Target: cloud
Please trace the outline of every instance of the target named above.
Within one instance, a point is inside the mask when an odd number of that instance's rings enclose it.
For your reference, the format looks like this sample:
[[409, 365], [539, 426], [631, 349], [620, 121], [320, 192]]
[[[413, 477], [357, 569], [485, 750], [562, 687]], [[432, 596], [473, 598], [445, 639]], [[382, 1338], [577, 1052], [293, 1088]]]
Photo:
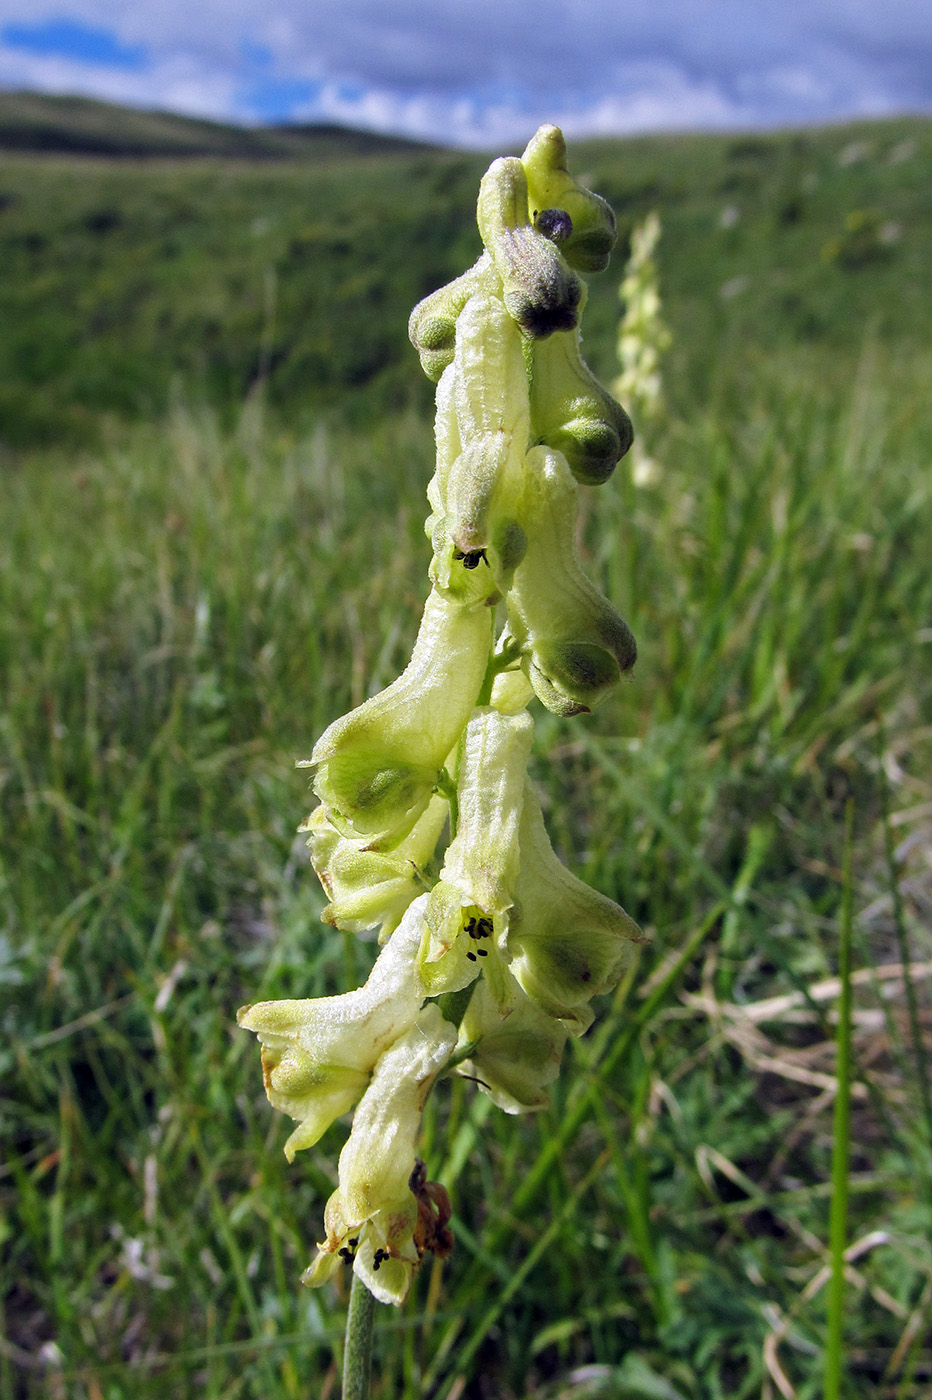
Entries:
[[[2, 0], [5, 27], [0, 33], [0, 84], [81, 93], [236, 120], [329, 120], [480, 146], [521, 140], [542, 119], [558, 120], [574, 135], [697, 126], [723, 127], [812, 121], [908, 108], [932, 111], [932, 34], [912, 0], [887, 0], [882, 9], [865, 0], [605, 0], [362, 0], [323, 4], [318, 0], [162, 0], [128, 7], [123, 0]], [[22, 34], [67, 38], [71, 26], [73, 44], [23, 45]], [[98, 48], [87, 52], [88, 34]]]

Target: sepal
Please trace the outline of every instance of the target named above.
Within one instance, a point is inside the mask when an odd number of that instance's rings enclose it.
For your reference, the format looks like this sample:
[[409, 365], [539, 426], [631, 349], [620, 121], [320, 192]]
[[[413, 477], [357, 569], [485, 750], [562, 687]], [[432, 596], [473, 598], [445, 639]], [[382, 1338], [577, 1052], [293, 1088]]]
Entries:
[[533, 737], [533, 721], [525, 711], [508, 718], [490, 706], [476, 709], [466, 728], [461, 749], [457, 784], [458, 818], [456, 833], [447, 849], [440, 878], [463, 890], [464, 902], [476, 906], [489, 917], [499, 921], [511, 907], [519, 865], [518, 832], [525, 791], [526, 773]]
[[469, 298], [477, 291], [487, 287], [500, 290], [500, 280], [494, 270], [488, 253], [483, 253], [475, 265], [465, 273], [428, 296], [415, 306], [409, 319], [408, 330], [409, 338], [418, 353], [423, 371], [431, 381], [437, 382], [453, 359], [457, 318]]

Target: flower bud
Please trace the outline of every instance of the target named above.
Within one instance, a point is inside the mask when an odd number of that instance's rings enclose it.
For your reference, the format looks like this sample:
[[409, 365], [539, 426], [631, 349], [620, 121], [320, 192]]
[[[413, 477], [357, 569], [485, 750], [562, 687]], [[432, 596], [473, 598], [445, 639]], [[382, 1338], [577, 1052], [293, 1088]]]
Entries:
[[561, 1022], [539, 1010], [523, 992], [517, 991], [510, 1009], [504, 1017], [484, 980], [477, 984], [461, 1022], [458, 1049], [469, 1048], [469, 1057], [461, 1064], [461, 1072], [475, 1078], [497, 1107], [511, 1114], [542, 1109], [550, 1104], [546, 1088], [557, 1076], [568, 1031]]
[[567, 264], [556, 244], [532, 226], [529, 215], [527, 178], [521, 162], [516, 157], [495, 160], [481, 182], [477, 213], [480, 234], [503, 284], [505, 307], [524, 333], [535, 339], [576, 325], [582, 288], [579, 280]]
[[590, 888], [566, 869], [551, 848], [534, 788], [528, 782], [523, 805], [519, 836], [521, 863], [506, 943], [510, 972], [539, 1010], [564, 1022], [571, 1033], [580, 1034], [591, 1024], [590, 998], [612, 988], [629, 960], [635, 944], [644, 940], [638, 927], [617, 904]]
[[500, 287], [500, 282], [488, 254], [484, 252], [475, 265], [459, 277], [422, 300], [413, 310], [409, 319], [408, 330], [409, 338], [417, 351], [424, 371], [428, 378], [436, 383], [453, 359], [456, 321], [467, 299], [485, 286]]
[[517, 519], [523, 485], [523, 463], [530, 435], [528, 387], [520, 334], [499, 298], [478, 294], [469, 300], [458, 320], [452, 383], [453, 405], [462, 449], [438, 484], [455, 546], [465, 553], [488, 548], [497, 523]]
[[562, 452], [577, 480], [585, 484], [600, 484], [606, 481], [633, 441], [633, 429], [628, 415], [596, 379], [580, 356], [578, 330], [555, 334], [533, 346], [530, 374], [531, 429], [534, 440]]
[[466, 610], [433, 591], [428, 598], [412, 657], [403, 675], [383, 691], [331, 725], [317, 743], [310, 759], [299, 765], [315, 768], [314, 791], [328, 810], [329, 820], [346, 835], [391, 847], [404, 838], [427, 807], [448, 756], [466, 725], [485, 674], [492, 642], [492, 610]]
[[350, 1109], [367, 1088], [371, 1072], [385, 1050], [406, 1033], [416, 1021], [425, 993], [416, 972], [415, 957], [420, 945], [427, 895], [422, 895], [409, 909], [388, 944], [383, 948], [364, 987], [330, 998], [270, 1001], [241, 1008], [236, 1019], [242, 1028], [256, 1032], [262, 1045], [262, 1067], [266, 1092], [271, 1105], [300, 1122], [284, 1146], [289, 1162], [297, 1151], [314, 1145], [334, 1120]]
[[464, 307], [457, 324], [455, 361], [442, 377], [438, 392], [436, 427], [438, 466], [428, 494], [435, 511], [430, 522], [434, 556], [431, 580], [443, 595], [464, 604], [495, 604], [511, 584], [515, 567], [523, 556], [526, 540], [518, 520], [523, 486], [523, 461], [529, 439], [528, 387], [520, 334], [499, 298], [477, 293]]
[[[571, 231], [559, 244], [568, 265], [584, 273], [596, 273], [606, 269], [617, 237], [614, 213], [606, 201], [577, 183], [568, 172], [565, 142], [561, 131], [556, 126], [542, 125], [520, 157], [526, 174], [531, 217], [537, 225], [551, 226], [553, 210], [565, 211], [571, 221]], [[544, 214], [551, 215], [551, 220], [544, 220]]]
[[509, 718], [489, 706], [476, 709], [465, 730], [457, 778], [458, 819], [456, 833], [446, 852], [440, 878], [458, 886], [464, 892], [464, 902], [476, 906], [489, 916], [498, 919], [511, 907], [518, 870], [518, 827], [524, 799], [527, 766], [533, 737], [533, 723], [526, 711]]
[[518, 667], [510, 667], [496, 674], [492, 687], [491, 704], [503, 715], [516, 715], [526, 708], [534, 696], [533, 688], [524, 671]]
[[399, 1305], [404, 1299], [420, 1256], [414, 1237], [419, 1212], [410, 1184], [416, 1161], [415, 1145], [424, 1103], [438, 1073], [452, 1054], [457, 1030], [444, 1020], [436, 1004], [425, 1006], [416, 1023], [381, 1056], [354, 1116], [352, 1130], [339, 1158], [339, 1185], [324, 1211], [327, 1238], [302, 1281], [314, 1287], [333, 1273], [333, 1257], [354, 1258], [354, 1271], [378, 1301]]
[[389, 853], [372, 850], [365, 841], [343, 837], [329, 821], [325, 806], [316, 808], [299, 830], [309, 833], [307, 842], [313, 866], [330, 901], [320, 918], [325, 923], [356, 934], [380, 925], [380, 941], [384, 942], [394, 931], [411, 902], [433, 884], [430, 870], [439, 838], [448, 815], [448, 803], [436, 795], [407, 836]]
[[528, 538], [528, 551], [515, 573], [513, 587], [508, 596], [509, 624], [512, 634], [525, 650], [524, 665], [537, 697], [552, 712], [566, 716], [587, 711], [600, 702], [636, 659], [636, 643], [626, 623], [582, 571], [577, 558], [575, 540], [577, 487], [562, 454], [539, 446], [528, 453], [525, 463], [525, 507], [523, 519]]

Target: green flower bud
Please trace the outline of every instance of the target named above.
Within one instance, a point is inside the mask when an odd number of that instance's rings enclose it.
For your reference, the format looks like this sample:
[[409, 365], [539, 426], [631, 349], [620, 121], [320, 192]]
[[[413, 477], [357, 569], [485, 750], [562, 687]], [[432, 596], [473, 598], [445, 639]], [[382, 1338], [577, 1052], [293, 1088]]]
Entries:
[[436, 383], [453, 359], [456, 322], [463, 307], [474, 293], [486, 287], [500, 288], [500, 282], [488, 254], [484, 252], [475, 265], [459, 277], [422, 300], [413, 310], [409, 319], [408, 332], [411, 341], [418, 353], [422, 368], [429, 379]]
[[471, 298], [458, 319], [452, 382], [452, 400], [462, 449], [438, 483], [454, 544], [465, 554], [490, 547], [496, 523], [516, 520], [523, 486], [523, 462], [530, 436], [528, 390], [521, 336], [499, 298], [478, 295]]
[[557, 1076], [568, 1032], [561, 1022], [539, 1010], [523, 992], [518, 991], [508, 1012], [503, 1016], [484, 979], [476, 985], [460, 1026], [458, 1049], [470, 1049], [469, 1057], [461, 1064], [461, 1072], [475, 1078], [497, 1107], [511, 1114], [538, 1110], [549, 1106], [549, 1097], [546, 1088]]
[[336, 1118], [348, 1111], [367, 1089], [371, 1072], [385, 1051], [416, 1022], [425, 994], [416, 972], [415, 957], [420, 945], [427, 895], [422, 895], [409, 909], [388, 944], [383, 948], [364, 987], [330, 998], [273, 1001], [242, 1007], [237, 1016], [238, 1025], [257, 1034], [262, 1046], [262, 1067], [266, 1092], [271, 1105], [300, 1122], [285, 1144], [285, 1155], [290, 1162], [297, 1151], [314, 1145]]
[[536, 225], [553, 226], [553, 211], [565, 211], [572, 223], [572, 231], [560, 241], [561, 251], [569, 265], [584, 273], [597, 273], [607, 268], [617, 237], [615, 217], [609, 203], [573, 180], [567, 168], [566, 145], [561, 131], [556, 126], [542, 125], [531, 140], [521, 158], [526, 173], [531, 217]]
[[391, 847], [403, 839], [426, 809], [447, 758], [467, 723], [485, 674], [492, 642], [492, 610], [471, 610], [455, 605], [434, 591], [429, 595], [410, 663], [402, 675], [386, 689], [330, 726], [315, 746], [311, 758], [300, 765], [315, 768], [314, 788], [334, 826], [346, 835]]
[[491, 704], [503, 715], [515, 715], [523, 711], [534, 697], [533, 688], [523, 669], [510, 668], [500, 672], [494, 679], [491, 696]]
[[577, 488], [563, 455], [539, 446], [528, 453], [525, 464], [525, 507], [523, 520], [528, 538], [528, 552], [516, 571], [508, 602], [510, 631], [525, 650], [524, 664], [537, 697], [552, 712], [566, 716], [589, 710], [603, 699], [636, 658], [636, 643], [626, 623], [582, 571], [577, 557], [575, 541]]
[[410, 1186], [416, 1163], [415, 1145], [424, 1103], [438, 1073], [452, 1054], [457, 1032], [442, 1016], [436, 1005], [427, 1005], [409, 1031], [390, 1046], [381, 1057], [355, 1114], [351, 1134], [339, 1158], [339, 1185], [325, 1209], [326, 1242], [318, 1246], [318, 1257], [302, 1278], [307, 1285], [317, 1286], [333, 1273], [335, 1258], [352, 1259], [354, 1271], [378, 1301], [399, 1305], [404, 1299], [421, 1254], [415, 1238], [418, 1215], [417, 1201]]
[[436, 426], [439, 465], [428, 492], [434, 511], [429, 523], [434, 555], [430, 576], [437, 590], [463, 604], [495, 604], [507, 590], [527, 544], [518, 517], [523, 486], [523, 461], [529, 438], [528, 389], [520, 334], [498, 297], [476, 294], [465, 306], [457, 323], [455, 360], [438, 387]]
[[465, 902], [476, 907], [498, 921], [511, 908], [519, 864], [518, 831], [524, 796], [526, 773], [533, 736], [533, 723], [526, 711], [509, 718], [489, 706], [476, 709], [466, 728], [461, 750], [457, 782], [458, 819], [456, 833], [446, 853], [440, 878], [462, 889]]
[[579, 280], [567, 264], [556, 244], [532, 226], [528, 209], [528, 185], [523, 165], [516, 157], [495, 160], [481, 182], [477, 211], [479, 231], [503, 285], [505, 307], [526, 335], [536, 339], [576, 325], [582, 288]]
[[551, 848], [534, 788], [527, 784], [519, 832], [521, 863], [507, 939], [510, 972], [539, 1010], [564, 1022], [572, 1033], [581, 1034], [591, 1023], [590, 999], [612, 987], [629, 961], [635, 944], [644, 940], [638, 927], [617, 904], [587, 886], [566, 869]]
[[323, 922], [356, 934], [380, 925], [380, 941], [384, 942], [394, 931], [411, 902], [431, 886], [430, 869], [441, 833], [448, 816], [448, 803], [436, 795], [407, 836], [390, 852], [373, 851], [365, 841], [346, 838], [329, 821], [325, 806], [316, 808], [299, 830], [309, 833], [307, 842], [315, 871], [331, 902], [320, 916]]
[[633, 441], [632, 424], [626, 412], [599, 383], [580, 356], [578, 331], [556, 333], [547, 340], [535, 343], [530, 360], [531, 431], [534, 439], [562, 453], [577, 480], [585, 484], [600, 484], [606, 481]]

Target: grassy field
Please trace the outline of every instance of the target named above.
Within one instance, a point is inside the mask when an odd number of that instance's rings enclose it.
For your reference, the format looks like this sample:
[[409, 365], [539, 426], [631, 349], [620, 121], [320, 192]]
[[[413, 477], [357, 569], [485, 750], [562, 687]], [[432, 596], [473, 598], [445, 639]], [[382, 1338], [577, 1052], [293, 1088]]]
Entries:
[[[422, 1274], [401, 1313], [379, 1310], [374, 1396], [390, 1400], [730, 1400], [823, 1395], [841, 933], [853, 905], [852, 1117], [843, 1395], [918, 1400], [932, 1387], [932, 996], [932, 525], [930, 304], [932, 127], [906, 122], [817, 133], [591, 144], [574, 155], [629, 223], [654, 206], [665, 224], [658, 260], [671, 331], [666, 417], [649, 438], [659, 480], [637, 489], [625, 469], [586, 497], [587, 566], [632, 623], [641, 653], [634, 675], [594, 718], [537, 717], [536, 769], [554, 842], [578, 873], [623, 903], [655, 938], [586, 1037], [572, 1046], [547, 1113], [506, 1119], [465, 1081], [442, 1086], [429, 1108], [424, 1156], [453, 1196], [457, 1248], [447, 1264]], [[0, 359], [4, 531], [0, 537], [0, 1084], [1, 1400], [243, 1400], [336, 1395], [345, 1293], [299, 1289], [346, 1130], [338, 1125], [290, 1168], [280, 1150], [290, 1126], [266, 1105], [254, 1042], [232, 1024], [242, 1001], [337, 991], [362, 980], [374, 947], [317, 923], [323, 900], [295, 829], [308, 807], [307, 778], [292, 767], [331, 719], [395, 677], [409, 652], [426, 587], [425, 491], [432, 460], [428, 389], [403, 338], [409, 305], [473, 256], [469, 212], [481, 159], [390, 151], [345, 162], [120, 161], [10, 155], [0, 161], [4, 258], [20, 257], [1, 292], [7, 333]], [[620, 265], [593, 287], [586, 342], [594, 368], [610, 377]]]

